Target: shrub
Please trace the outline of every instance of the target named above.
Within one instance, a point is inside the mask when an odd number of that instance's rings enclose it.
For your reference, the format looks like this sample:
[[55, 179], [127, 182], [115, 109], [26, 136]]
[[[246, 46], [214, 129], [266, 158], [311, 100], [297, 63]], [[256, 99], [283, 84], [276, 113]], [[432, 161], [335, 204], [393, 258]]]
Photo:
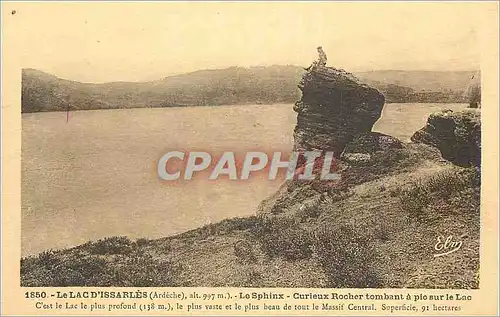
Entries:
[[294, 261], [296, 260], [310, 258], [312, 254], [311, 246], [312, 244], [311, 236], [308, 231], [300, 227], [300, 226], [294, 219], [283, 217], [271, 217], [267, 218], [263, 217], [255, 235], [260, 243], [262, 251], [271, 258], [283, 256], [287, 260]]
[[386, 222], [381, 221], [377, 227], [375, 228], [374, 235], [375, 238], [383, 242], [385, 242], [389, 241], [390, 237], [391, 229]]
[[313, 248], [316, 257], [328, 279], [328, 287], [337, 288], [374, 288], [380, 286], [379, 280], [373, 269], [373, 264], [376, 258], [376, 254], [375, 250], [370, 244], [368, 239], [361, 236], [351, 227], [347, 225], [343, 225], [335, 229], [327, 228], [323, 228], [317, 231], [314, 237]]
[[126, 258], [125, 262], [117, 266], [113, 273], [113, 276], [110, 282], [111, 286], [120, 287], [149, 287], [153, 286], [158, 287], [173, 286], [174, 273], [177, 271], [169, 262], [160, 262], [159, 260], [153, 259], [151, 255], [146, 255], [139, 257], [130, 257]]
[[453, 194], [457, 193], [466, 188], [472, 186], [472, 180], [473, 175], [470, 174], [470, 170], [460, 170], [455, 169], [451, 170], [446, 170], [431, 176], [427, 181], [428, 191], [432, 193], [438, 193], [442, 197], [447, 198]]
[[130, 254], [133, 250], [133, 242], [129, 239], [125, 237], [111, 237], [99, 240], [90, 244], [89, 248], [91, 253], [97, 255], [118, 254]]
[[109, 258], [99, 255], [88, 255], [81, 257], [72, 257], [60, 262], [57, 266], [40, 268], [35, 277], [31, 277], [22, 279], [22, 286], [39, 287], [39, 286], [48, 287], [81, 286], [104, 287], [110, 286], [117, 287], [124, 287], [173, 286], [173, 282], [175, 274], [178, 270], [169, 263], [156, 260], [151, 255], [131, 256], [116, 255]]
[[[226, 282], [227, 286], [232, 287], [237, 287], [241, 288], [244, 287], [251, 288], [255, 288], [262, 287], [263, 283], [263, 277], [262, 273], [253, 266], [248, 266], [250, 267], [246, 267], [239, 278], [234, 278]], [[221, 286], [223, 285], [218, 285]]]
[[164, 241], [161, 244], [157, 245], [158, 250], [164, 253], [170, 253], [172, 250], [172, 246], [170, 241], [168, 240]]
[[253, 250], [253, 246], [252, 245], [249, 241], [245, 240], [238, 240], [234, 245], [234, 253], [235, 255], [241, 263], [247, 264], [249, 263], [253, 263], [257, 261], [257, 259]]
[[460, 194], [460, 192], [468, 190], [472, 188], [478, 188], [480, 185], [480, 176], [476, 170], [472, 168], [467, 169], [453, 168], [453, 169], [441, 171], [424, 179], [415, 181], [408, 187], [399, 190], [399, 198], [401, 203], [402, 209], [414, 215], [420, 215], [425, 207], [426, 207], [432, 202], [441, 199], [449, 199]]
[[410, 187], [406, 189], [402, 189], [399, 194], [400, 194], [399, 198], [403, 209], [412, 214], [416, 215], [421, 213], [424, 207], [425, 207], [429, 204], [430, 200], [429, 193], [424, 183], [417, 181], [412, 183]]
[[151, 241], [145, 238], [140, 238], [136, 240], [136, 245], [139, 247], [145, 246], [149, 244], [150, 242]]
[[109, 274], [106, 260], [96, 256], [84, 256], [86, 257], [72, 259], [65, 262], [60, 266], [51, 270], [50, 274], [47, 275], [53, 280], [49, 282], [49, 286], [108, 286], [108, 280], [107, 276]]
[[48, 250], [40, 253], [37, 258], [38, 262], [38, 264], [44, 267], [50, 267], [55, 265], [59, 263], [59, 260], [53, 250]]
[[177, 236], [179, 238], [188, 238], [205, 239], [212, 236], [217, 235], [223, 235], [235, 231], [239, 231], [243, 230], [252, 229], [256, 225], [258, 221], [256, 216], [252, 216], [243, 218], [239, 217], [240, 218], [225, 219], [217, 223], [212, 223], [196, 229], [188, 231]]

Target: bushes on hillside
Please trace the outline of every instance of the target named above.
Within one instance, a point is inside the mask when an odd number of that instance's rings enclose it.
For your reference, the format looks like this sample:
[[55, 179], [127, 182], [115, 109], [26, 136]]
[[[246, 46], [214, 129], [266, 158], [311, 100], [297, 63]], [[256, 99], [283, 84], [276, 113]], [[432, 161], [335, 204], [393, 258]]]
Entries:
[[282, 257], [290, 262], [302, 259], [315, 258], [323, 270], [327, 278], [327, 286], [340, 288], [353, 287], [365, 288], [378, 287], [379, 283], [376, 273], [372, 270], [373, 264], [376, 259], [376, 252], [369, 239], [362, 236], [352, 226], [344, 225], [334, 228], [313, 228], [313, 232], [301, 226], [294, 218], [273, 216], [275, 217], [262, 217], [260, 226], [255, 235], [264, 253], [271, 258]]
[[111, 237], [82, 245], [71, 252], [57, 251], [45, 251], [34, 257], [22, 258], [21, 264], [22, 287], [34, 287], [87, 286], [102, 287], [106, 286], [125, 287], [170, 286], [174, 286], [174, 279], [179, 269], [170, 263], [153, 258], [150, 254], [140, 251], [138, 247], [145, 246], [146, 239], [139, 239], [137, 243], [123, 237]]
[[373, 265], [377, 256], [374, 248], [368, 238], [361, 236], [352, 226], [346, 225], [342, 225], [336, 228], [329, 228], [325, 227], [316, 231], [313, 244], [314, 252], [328, 280], [327, 287], [338, 288], [375, 288], [380, 286], [379, 280], [376, 274], [373, 270]]
[[109, 237], [102, 239], [95, 242], [91, 242], [89, 246], [91, 254], [105, 255], [108, 254], [127, 254], [133, 251], [134, 244], [131, 240], [126, 237]]
[[454, 168], [442, 171], [423, 179], [417, 180], [411, 183], [411, 185], [400, 190], [396, 193], [399, 197], [402, 209], [413, 215], [420, 215], [427, 206], [433, 202], [444, 199], [446, 200], [458, 195], [463, 191], [470, 190], [475, 188], [479, 190], [480, 184], [480, 171], [473, 168], [464, 169], [458, 168]]
[[292, 261], [310, 258], [312, 254], [312, 248], [311, 250], [312, 241], [311, 236], [307, 230], [303, 229], [295, 219], [286, 217], [279, 217], [260, 217], [260, 224], [256, 229], [255, 235], [261, 246], [262, 251], [271, 258], [283, 256], [287, 260]]

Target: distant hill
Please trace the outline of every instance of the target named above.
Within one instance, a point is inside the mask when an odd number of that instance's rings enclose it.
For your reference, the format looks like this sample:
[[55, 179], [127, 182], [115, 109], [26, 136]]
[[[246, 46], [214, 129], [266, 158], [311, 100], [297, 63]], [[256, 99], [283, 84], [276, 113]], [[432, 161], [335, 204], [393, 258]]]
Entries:
[[273, 103], [291, 103], [299, 98], [299, 91], [297, 85], [303, 69], [295, 66], [272, 66], [245, 68], [233, 67], [221, 70], [204, 70], [176, 76], [167, 77], [161, 80], [137, 83], [127, 82], [118, 82], [102, 84], [94, 84], [82, 83], [61, 79], [34, 69], [24, 69], [22, 75], [22, 112], [50, 111], [62, 111], [67, 110], [69, 104], [71, 110], [111, 108], [161, 107], [196, 106], [238, 104]]
[[[181, 75], [167, 77], [159, 80], [146, 82], [118, 82], [99, 84], [83, 83], [62, 79], [35, 69], [22, 69], [22, 112], [81, 110], [123, 108], [164, 107], [200, 106], [212, 105], [293, 103], [301, 97], [297, 85], [304, 71], [303, 67], [293, 66], [269, 66], [244, 68], [238, 67], [216, 70], [202, 70]], [[386, 97], [386, 102], [466, 102], [465, 94], [473, 72], [432, 72], [410, 71], [375, 71], [354, 74], [362, 80], [380, 90]]]
[[391, 70], [384, 70], [382, 71], [359, 72], [355, 74], [360, 78], [367, 80], [377, 81], [382, 83], [410, 87], [417, 92], [428, 91], [465, 91], [469, 85], [473, 76], [478, 72], [474, 71], [413, 71]]

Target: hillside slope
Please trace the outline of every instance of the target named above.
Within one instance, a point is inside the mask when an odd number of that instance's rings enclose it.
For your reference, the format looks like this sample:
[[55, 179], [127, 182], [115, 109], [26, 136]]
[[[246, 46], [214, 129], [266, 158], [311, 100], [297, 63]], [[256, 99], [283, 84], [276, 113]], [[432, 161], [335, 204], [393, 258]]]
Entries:
[[392, 70], [384, 70], [378, 71], [360, 72], [356, 74], [359, 77], [366, 80], [378, 81], [384, 84], [392, 84], [402, 86], [410, 87], [416, 91], [444, 91], [448, 90], [455, 91], [465, 91], [470, 84], [477, 72], [473, 71], [448, 71], [444, 72], [430, 71], [414, 71]]
[[22, 77], [22, 112], [81, 110], [117, 108], [170, 107], [266, 103], [292, 103], [300, 96], [296, 84], [297, 80], [301, 75], [302, 68], [289, 66], [263, 67], [241, 68], [233, 67], [222, 70], [207, 70], [169, 77], [156, 81], [136, 83], [128, 82], [120, 82], [100, 84], [89, 84], [66, 80], [32, 69], [24, 69]]
[[[85, 110], [119, 108], [168, 107], [243, 104], [254, 104], [293, 103], [301, 96], [296, 84], [304, 72], [303, 67], [293, 66], [246, 67], [238, 67], [216, 70], [202, 70], [182, 75], [172, 76], [159, 80], [147, 82], [119, 82], [100, 84], [83, 83], [67, 80], [33, 69], [22, 69], [22, 112]], [[470, 72], [432, 72], [394, 71], [375, 71], [356, 74], [362, 80], [381, 91], [385, 96], [387, 102], [466, 102], [465, 92], [469, 85], [463, 84], [470, 81]], [[428, 85], [429, 91], [421, 92], [423, 85]]]

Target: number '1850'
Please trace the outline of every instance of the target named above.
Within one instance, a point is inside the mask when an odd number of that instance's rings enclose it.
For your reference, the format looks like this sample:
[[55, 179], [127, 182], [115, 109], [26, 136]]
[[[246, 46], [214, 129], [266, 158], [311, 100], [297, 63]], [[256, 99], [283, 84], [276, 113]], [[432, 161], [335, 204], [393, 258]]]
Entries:
[[46, 292], [42, 291], [43, 292], [33, 291], [31, 292], [26, 292], [25, 294], [25, 298], [46, 298], [47, 295]]

